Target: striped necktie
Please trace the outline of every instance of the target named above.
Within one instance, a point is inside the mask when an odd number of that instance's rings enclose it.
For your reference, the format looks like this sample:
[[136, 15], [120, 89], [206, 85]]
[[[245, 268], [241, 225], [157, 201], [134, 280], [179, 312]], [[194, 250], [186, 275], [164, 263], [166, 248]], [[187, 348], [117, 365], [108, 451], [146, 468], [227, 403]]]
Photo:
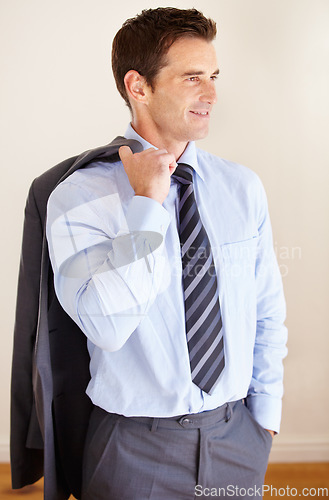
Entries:
[[173, 177], [180, 184], [179, 213], [179, 233], [181, 249], [186, 331], [191, 370], [192, 381], [205, 392], [210, 393], [218, 379], [225, 365], [224, 356], [224, 347], [221, 316], [216, 273], [209, 239], [202, 223], [195, 199], [193, 185], [193, 169], [188, 165], [181, 163], [175, 170]]

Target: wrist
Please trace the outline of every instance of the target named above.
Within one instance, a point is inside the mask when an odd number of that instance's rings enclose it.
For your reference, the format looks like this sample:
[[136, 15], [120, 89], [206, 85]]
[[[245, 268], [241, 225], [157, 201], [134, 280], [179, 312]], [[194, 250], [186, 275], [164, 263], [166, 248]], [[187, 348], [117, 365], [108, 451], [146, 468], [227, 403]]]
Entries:
[[143, 191], [144, 192], [136, 191], [135, 192], [135, 196], [140, 196], [149, 198], [155, 201], [156, 201], [162, 205], [164, 201], [165, 198], [162, 197], [153, 192], [149, 192]]

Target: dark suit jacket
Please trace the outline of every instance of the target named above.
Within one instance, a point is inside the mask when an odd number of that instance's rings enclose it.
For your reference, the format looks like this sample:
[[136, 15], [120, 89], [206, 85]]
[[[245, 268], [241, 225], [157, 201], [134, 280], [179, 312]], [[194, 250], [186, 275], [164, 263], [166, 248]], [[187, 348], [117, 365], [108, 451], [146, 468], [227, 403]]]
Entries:
[[72, 494], [79, 499], [81, 488], [81, 471], [84, 439], [92, 404], [84, 392], [89, 380], [89, 358], [85, 336], [61, 307], [54, 292], [53, 278], [45, 235], [45, 225], [47, 201], [55, 186], [76, 170], [82, 168], [96, 160], [112, 162], [118, 160], [118, 148], [123, 144], [129, 145], [134, 152], [142, 151], [142, 147], [139, 142], [117, 137], [111, 144], [91, 150], [66, 160], [35, 179], [30, 188], [26, 206], [17, 299], [12, 372], [11, 401], [11, 452], [12, 486], [16, 489], [35, 482], [44, 474], [44, 499], [49, 500], [59, 500], [68, 498]]

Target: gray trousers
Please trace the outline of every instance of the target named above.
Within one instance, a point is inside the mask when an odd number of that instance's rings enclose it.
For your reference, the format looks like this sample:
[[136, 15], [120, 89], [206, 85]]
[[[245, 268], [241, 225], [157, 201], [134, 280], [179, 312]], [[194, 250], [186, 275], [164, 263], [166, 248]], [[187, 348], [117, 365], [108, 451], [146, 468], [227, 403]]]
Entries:
[[256, 422], [242, 401], [237, 401], [203, 413], [178, 417], [173, 419], [133, 417], [129, 418], [109, 413], [96, 407], [92, 413], [85, 447], [83, 479], [82, 500], [189, 500], [201, 498], [225, 497], [233, 499], [244, 497], [249, 499], [262, 497], [262, 487], [272, 441], [271, 435]]

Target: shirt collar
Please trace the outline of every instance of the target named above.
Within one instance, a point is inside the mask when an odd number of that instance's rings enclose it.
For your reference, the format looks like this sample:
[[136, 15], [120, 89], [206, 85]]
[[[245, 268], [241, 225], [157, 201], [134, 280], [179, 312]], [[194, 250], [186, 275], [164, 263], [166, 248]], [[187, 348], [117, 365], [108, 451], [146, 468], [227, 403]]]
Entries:
[[[204, 176], [198, 162], [196, 147], [195, 142], [191, 140], [188, 144], [185, 150], [179, 159], [177, 163], [185, 163], [191, 166], [200, 177], [204, 180]], [[126, 131], [124, 136], [128, 139], [134, 139], [138, 141], [142, 144], [144, 150], [150, 148], [159, 149], [154, 146], [141, 137], [133, 128], [129, 122], [129, 124]]]

